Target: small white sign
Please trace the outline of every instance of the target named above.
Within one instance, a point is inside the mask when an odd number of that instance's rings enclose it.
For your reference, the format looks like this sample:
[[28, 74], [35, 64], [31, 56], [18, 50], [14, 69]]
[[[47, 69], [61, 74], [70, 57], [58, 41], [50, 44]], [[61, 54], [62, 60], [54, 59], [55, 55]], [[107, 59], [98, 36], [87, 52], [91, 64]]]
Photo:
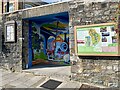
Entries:
[[5, 42], [15, 42], [15, 26], [16, 28], [15, 24], [16, 26], [15, 21], [11, 20], [13, 21], [7, 21], [5, 24]]
[[15, 37], [14, 26], [13, 25], [9, 25], [7, 26], [6, 27], [6, 41], [15, 41]]

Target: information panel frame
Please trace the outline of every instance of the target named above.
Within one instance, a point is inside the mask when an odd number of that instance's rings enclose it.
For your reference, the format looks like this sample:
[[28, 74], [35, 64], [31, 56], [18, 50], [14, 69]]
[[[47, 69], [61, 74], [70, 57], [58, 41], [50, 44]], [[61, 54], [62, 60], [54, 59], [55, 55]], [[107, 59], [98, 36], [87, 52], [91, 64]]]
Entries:
[[7, 21], [5, 24], [5, 34], [4, 32], [5, 39], [5, 43], [15, 43], [17, 38], [16, 39], [17, 35], [16, 31], [17, 33], [16, 28], [16, 23], [13, 19], [12, 21]]
[[98, 24], [86, 25], [78, 26], [74, 26], [74, 33], [75, 49], [75, 54], [79, 56], [120, 56], [119, 51], [120, 46], [119, 43], [120, 43], [119, 34], [120, 34], [118, 28], [118, 24], [116, 23], [101, 23], [103, 24]]

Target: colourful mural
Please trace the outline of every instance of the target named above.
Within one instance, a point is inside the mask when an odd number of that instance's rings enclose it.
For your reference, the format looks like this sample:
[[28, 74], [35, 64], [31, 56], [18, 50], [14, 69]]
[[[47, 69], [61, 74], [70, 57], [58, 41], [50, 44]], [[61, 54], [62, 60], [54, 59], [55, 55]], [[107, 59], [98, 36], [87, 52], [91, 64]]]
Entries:
[[49, 63], [56, 64], [69, 65], [70, 61], [69, 48], [69, 36], [68, 23], [64, 23], [60, 21], [56, 21], [49, 23], [45, 23], [41, 24], [41, 25], [34, 22], [32, 22], [32, 51], [33, 55], [32, 55], [33, 57], [32, 62], [33, 66], [35, 64], [41, 63], [42, 64], [51, 64]]

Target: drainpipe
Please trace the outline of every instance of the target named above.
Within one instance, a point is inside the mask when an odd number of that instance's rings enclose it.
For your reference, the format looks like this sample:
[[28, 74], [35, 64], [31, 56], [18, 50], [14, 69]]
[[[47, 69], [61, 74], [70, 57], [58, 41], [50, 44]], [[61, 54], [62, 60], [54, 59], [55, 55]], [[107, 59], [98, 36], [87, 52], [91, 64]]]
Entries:
[[6, 7], [8, 13], [9, 11], [9, 0], [7, 0], [7, 9]]
[[2, 15], [3, 13], [3, 0], [2, 1]]

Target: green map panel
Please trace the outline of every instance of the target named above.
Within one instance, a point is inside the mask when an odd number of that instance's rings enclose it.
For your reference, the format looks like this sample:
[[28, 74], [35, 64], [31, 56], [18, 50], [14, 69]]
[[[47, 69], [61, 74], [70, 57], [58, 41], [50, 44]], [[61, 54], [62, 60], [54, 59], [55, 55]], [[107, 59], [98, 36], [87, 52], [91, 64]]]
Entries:
[[94, 51], [94, 47], [91, 47], [81, 46], [79, 47], [78, 48], [78, 54], [118, 54], [118, 52], [98, 52]]
[[112, 43], [114, 44], [109, 44], [108, 47], [111, 46], [118, 46], [118, 43]]
[[94, 52], [94, 49], [93, 51], [94, 47], [90, 47], [80, 46], [78, 47], [78, 51], [83, 52]]
[[94, 54], [92, 55], [97, 54], [106, 54], [104, 55], [109, 54], [115, 54], [115, 55], [119, 53], [117, 52], [79, 52], [77, 53], [82, 55], [83, 54]]

